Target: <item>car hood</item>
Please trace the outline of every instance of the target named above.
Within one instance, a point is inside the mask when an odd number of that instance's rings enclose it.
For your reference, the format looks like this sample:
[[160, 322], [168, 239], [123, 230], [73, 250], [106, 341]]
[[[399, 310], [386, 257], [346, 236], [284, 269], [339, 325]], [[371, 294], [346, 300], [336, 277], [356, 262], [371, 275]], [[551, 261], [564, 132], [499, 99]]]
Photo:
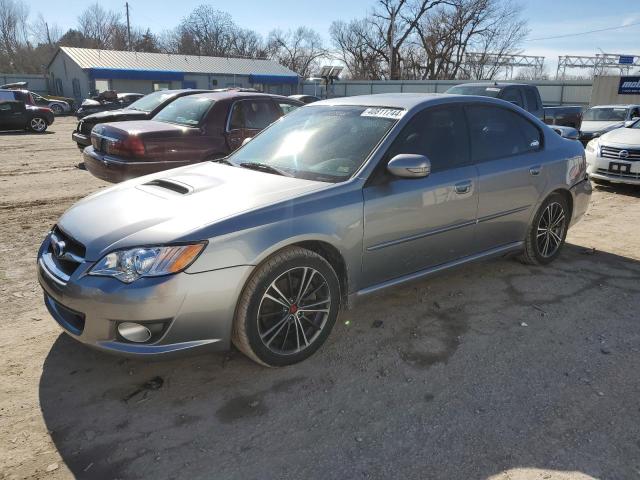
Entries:
[[623, 121], [585, 121], [583, 120], [580, 128], [581, 132], [589, 133], [593, 133], [612, 130], [612, 129], [621, 127], [625, 124]]
[[58, 226], [86, 247], [86, 260], [96, 261], [110, 251], [142, 245], [164, 244], [181, 241], [204, 240], [197, 235], [201, 230], [225, 219], [232, 217], [328, 187], [332, 184], [275, 175], [217, 163], [206, 162], [133, 179], [96, 193], [76, 203], [59, 219]]
[[600, 142], [608, 144], [616, 144], [623, 147], [627, 146], [640, 147], [640, 128], [620, 128], [609, 132], [600, 137]]
[[120, 121], [120, 119], [148, 119], [149, 113], [137, 110], [129, 109], [117, 109], [115, 110], [109, 110], [88, 115], [82, 120], [90, 122], [101, 123], [112, 121]]

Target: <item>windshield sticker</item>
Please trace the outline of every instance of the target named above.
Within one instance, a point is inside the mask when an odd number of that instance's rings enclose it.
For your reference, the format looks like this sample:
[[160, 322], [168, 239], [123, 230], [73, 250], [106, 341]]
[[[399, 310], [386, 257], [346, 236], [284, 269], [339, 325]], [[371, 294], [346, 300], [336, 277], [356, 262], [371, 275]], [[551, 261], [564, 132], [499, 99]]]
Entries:
[[405, 110], [386, 108], [368, 108], [362, 112], [361, 117], [373, 117], [393, 119], [397, 120], [403, 117], [405, 113]]
[[495, 92], [500, 92], [500, 88], [492, 87], [488, 87], [484, 90], [488, 91]]

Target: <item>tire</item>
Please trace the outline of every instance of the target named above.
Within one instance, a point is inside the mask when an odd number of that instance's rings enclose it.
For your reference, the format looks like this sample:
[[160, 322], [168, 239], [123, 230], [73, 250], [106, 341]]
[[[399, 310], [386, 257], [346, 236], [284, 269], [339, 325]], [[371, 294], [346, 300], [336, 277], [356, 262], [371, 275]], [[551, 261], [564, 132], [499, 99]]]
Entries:
[[568, 203], [565, 197], [559, 193], [552, 193], [542, 204], [528, 229], [525, 241], [525, 248], [521, 258], [522, 263], [533, 265], [545, 265], [551, 263], [560, 253], [564, 244], [570, 219], [570, 213]]
[[63, 113], [64, 111], [63, 107], [59, 104], [53, 103], [55, 104], [51, 104], [50, 108], [53, 112], [55, 115], [59, 115]]
[[597, 185], [605, 186], [609, 186], [612, 184], [609, 182], [610, 181], [598, 179], [592, 178], [590, 180]]
[[47, 129], [48, 125], [46, 119], [42, 117], [36, 116], [29, 121], [29, 129], [34, 132], [39, 133], [44, 133]]
[[238, 303], [232, 331], [232, 341], [237, 348], [257, 363], [271, 367], [279, 367], [295, 364], [311, 356], [325, 341], [334, 326], [340, 306], [340, 287], [337, 275], [331, 266], [324, 258], [312, 251], [299, 247], [288, 247], [274, 254], [257, 267], [245, 286]]

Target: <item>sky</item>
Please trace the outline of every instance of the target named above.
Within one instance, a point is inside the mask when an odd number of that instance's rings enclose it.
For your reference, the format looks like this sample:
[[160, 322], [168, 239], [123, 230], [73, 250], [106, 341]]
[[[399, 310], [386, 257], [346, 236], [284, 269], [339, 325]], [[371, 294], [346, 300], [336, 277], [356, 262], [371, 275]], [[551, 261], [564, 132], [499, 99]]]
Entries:
[[[520, 0], [530, 31], [528, 38], [523, 45], [523, 54], [545, 56], [548, 72], [554, 75], [558, 55], [591, 55], [602, 52], [640, 55], [640, 3], [636, 0]], [[264, 35], [275, 28], [287, 29], [305, 25], [316, 30], [328, 41], [328, 30], [333, 20], [348, 20], [365, 16], [376, 0], [244, 0], [233, 2], [226, 1], [182, 0], [178, 2], [155, 0], [129, 0], [131, 23], [158, 32], [175, 26], [179, 20], [201, 3], [207, 3], [218, 9], [230, 13], [237, 24], [245, 28], [250, 28]], [[85, 0], [29, 0], [30, 14], [34, 17], [42, 11], [49, 23], [56, 23], [64, 30], [75, 25], [78, 14], [92, 2]], [[635, 24], [621, 29], [554, 39], [540, 40], [536, 39]], [[105, 8], [124, 12], [124, 0], [101, 0], [100, 4]]]

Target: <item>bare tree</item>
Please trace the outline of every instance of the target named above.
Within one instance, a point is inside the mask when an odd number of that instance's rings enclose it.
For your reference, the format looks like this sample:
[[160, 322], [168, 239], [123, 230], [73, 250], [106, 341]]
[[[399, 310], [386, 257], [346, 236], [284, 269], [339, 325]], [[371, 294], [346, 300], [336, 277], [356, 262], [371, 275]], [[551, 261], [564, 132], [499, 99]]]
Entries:
[[384, 41], [385, 51], [382, 55], [387, 59], [389, 80], [400, 79], [401, 74], [402, 50], [405, 43], [414, 32], [419, 22], [429, 10], [445, 2], [442, 0], [378, 0], [378, 5], [374, 10], [370, 21], [373, 29]]
[[78, 18], [78, 24], [80, 32], [84, 35], [84, 37], [91, 40], [95, 48], [114, 48], [114, 43], [120, 43], [116, 40], [121, 36], [121, 32], [124, 27], [121, 20], [121, 16], [118, 12], [104, 10], [97, 2], [85, 9]]
[[53, 24], [49, 24], [41, 12], [39, 13], [35, 21], [31, 24], [29, 29], [32, 37], [36, 42], [37, 44], [46, 45], [53, 47], [56, 45], [62, 36], [62, 31], [58, 25], [54, 23]]
[[317, 32], [306, 27], [299, 27], [296, 29], [285, 32], [281, 30], [273, 30], [269, 35], [267, 43], [267, 47], [271, 57], [303, 77], [308, 77], [319, 67], [318, 63], [321, 58], [325, 56], [327, 52], [323, 46], [321, 37]]
[[353, 20], [350, 22], [336, 21], [331, 24], [330, 31], [330, 36], [333, 45], [337, 50], [337, 58], [345, 64], [350, 78], [357, 79], [379, 80], [383, 78], [385, 69], [384, 64], [388, 58], [384, 56], [384, 42], [382, 38], [372, 33], [367, 20]]
[[27, 45], [28, 35], [27, 27], [28, 9], [24, 3], [13, 0], [0, 0], [0, 67], [6, 71], [16, 71], [19, 62], [18, 51]]

